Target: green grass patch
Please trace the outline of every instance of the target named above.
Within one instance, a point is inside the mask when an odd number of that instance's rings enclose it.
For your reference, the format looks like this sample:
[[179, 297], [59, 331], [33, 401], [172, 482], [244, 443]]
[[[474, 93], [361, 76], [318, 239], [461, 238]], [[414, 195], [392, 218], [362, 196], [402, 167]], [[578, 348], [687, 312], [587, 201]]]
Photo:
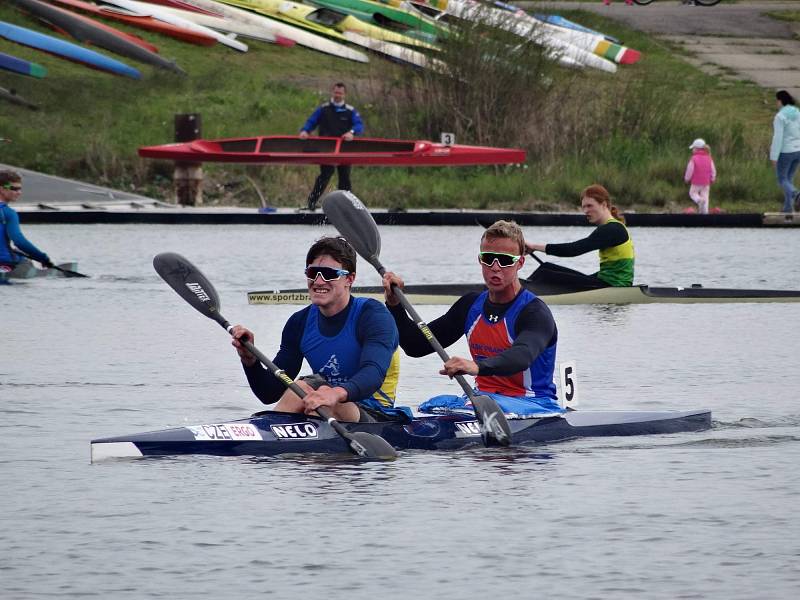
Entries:
[[[507, 167], [402, 169], [398, 168], [358, 168], [353, 171], [354, 191], [370, 205], [392, 207], [463, 207], [534, 210], [577, 210], [579, 190], [594, 182], [605, 184], [623, 210], [679, 210], [690, 204], [682, 177], [693, 138], [702, 137], [711, 145], [720, 180], [711, 190], [711, 204], [732, 211], [775, 211], [782, 202], [767, 155], [775, 106], [772, 93], [745, 82], [733, 82], [708, 75], [682, 60], [676, 47], [596, 14], [583, 11], [562, 11], [563, 16], [617, 37], [645, 55], [637, 65], [621, 65], [617, 74], [559, 69], [553, 103], [543, 103], [537, 118], [518, 124], [525, 131], [519, 142], [529, 153], [525, 168]], [[110, 22], [159, 46], [162, 55], [175, 60], [190, 76], [184, 77], [121, 59], [143, 71], [144, 79], [136, 81], [105, 74], [0, 39], [0, 51], [45, 65], [50, 73], [42, 81], [3, 72], [0, 84], [42, 107], [38, 112], [4, 103], [0, 112], [0, 135], [14, 142], [0, 145], [0, 162], [166, 198], [171, 194], [171, 165], [137, 158], [138, 146], [172, 142], [175, 113], [201, 113], [203, 136], [209, 138], [259, 134], [295, 134], [316, 104], [326, 98], [332, 80], [348, 82], [350, 100], [364, 115], [368, 136], [437, 139], [442, 130], [452, 131], [447, 123], [429, 123], [425, 97], [411, 98], [412, 105], [400, 102], [410, 70], [374, 56], [366, 66], [297, 47], [289, 49], [246, 39], [251, 51], [241, 54], [222, 46], [203, 48]], [[259, 189], [271, 205], [302, 206], [318, 169], [314, 167], [209, 165], [204, 166], [206, 202], [257, 206]], [[0, 6], [0, 19], [51, 34], [29, 17], [5, 4]], [[511, 145], [504, 139], [491, 139], [495, 146]], [[475, 139], [460, 137], [457, 143], [476, 143]]]
[[790, 10], [786, 11], [771, 11], [766, 13], [766, 15], [777, 20], [792, 22], [800, 22], [800, 10]]

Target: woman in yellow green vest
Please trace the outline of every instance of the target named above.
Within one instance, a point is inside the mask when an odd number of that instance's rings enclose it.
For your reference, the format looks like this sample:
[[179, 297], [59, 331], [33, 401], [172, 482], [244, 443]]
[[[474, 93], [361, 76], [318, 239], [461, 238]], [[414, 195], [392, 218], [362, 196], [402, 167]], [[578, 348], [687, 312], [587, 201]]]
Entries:
[[602, 185], [594, 184], [584, 189], [581, 194], [581, 208], [588, 221], [597, 227], [590, 235], [583, 239], [568, 243], [546, 244], [526, 242], [526, 246], [529, 251], [540, 251], [550, 255], [564, 257], [573, 257], [595, 250], [599, 251], [600, 266], [599, 271], [593, 275], [609, 286], [632, 286], [634, 274], [634, 249], [630, 234], [624, 223], [624, 218], [618, 211], [617, 207], [612, 204], [609, 193]]

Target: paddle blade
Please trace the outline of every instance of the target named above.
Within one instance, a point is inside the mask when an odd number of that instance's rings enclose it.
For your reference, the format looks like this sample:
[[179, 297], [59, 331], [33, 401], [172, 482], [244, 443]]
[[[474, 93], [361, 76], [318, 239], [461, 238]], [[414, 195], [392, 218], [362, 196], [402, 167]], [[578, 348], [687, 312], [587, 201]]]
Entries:
[[224, 320], [219, 313], [220, 304], [218, 295], [213, 286], [199, 270], [192, 263], [182, 256], [176, 253], [167, 252], [156, 255], [153, 260], [153, 266], [160, 277], [194, 308], [206, 316], [222, 324]]
[[502, 446], [509, 446], [511, 442], [512, 436], [510, 426], [504, 414], [495, 401], [490, 397], [483, 395], [476, 395], [470, 399], [481, 427], [481, 435], [485, 446], [499, 445]]
[[89, 278], [89, 276], [85, 274], [75, 271], [67, 269], [57, 265], [53, 265], [52, 269], [53, 268], [61, 272], [68, 278]]
[[367, 208], [352, 192], [339, 190], [327, 194], [322, 201], [322, 208], [327, 218], [353, 247], [360, 256], [369, 262], [382, 274], [383, 268], [379, 260], [381, 245], [381, 239], [376, 223]]
[[347, 441], [352, 452], [364, 458], [382, 460], [395, 460], [398, 456], [396, 450], [383, 438], [379, 436], [365, 432], [354, 432]]

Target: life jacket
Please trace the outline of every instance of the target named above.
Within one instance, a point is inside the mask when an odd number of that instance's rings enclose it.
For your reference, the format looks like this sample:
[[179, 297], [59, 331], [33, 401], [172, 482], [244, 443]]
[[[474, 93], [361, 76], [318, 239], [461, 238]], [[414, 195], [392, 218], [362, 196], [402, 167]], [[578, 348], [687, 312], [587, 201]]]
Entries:
[[353, 117], [354, 107], [348, 104], [337, 106], [331, 102], [328, 102], [321, 107], [321, 111], [318, 126], [319, 136], [339, 137], [354, 128], [354, 122]]
[[[361, 297], [354, 297], [345, 324], [336, 336], [328, 337], [321, 335], [319, 327], [320, 309], [314, 305], [310, 306], [300, 346], [301, 351], [314, 373], [322, 374], [331, 386], [339, 386], [346, 382], [359, 370], [362, 347], [357, 338], [357, 323], [362, 310], [368, 299]], [[384, 407], [388, 408], [394, 405], [399, 377], [399, 348], [393, 354], [383, 382], [371, 398], [357, 400], [357, 402], [376, 408]]]
[[627, 229], [623, 223], [617, 219], [611, 218], [606, 223], [616, 222], [623, 226], [628, 234], [627, 240], [621, 244], [611, 247], [599, 250], [600, 268], [596, 276], [607, 283], [612, 286], [632, 286], [634, 275], [634, 263], [635, 259], [634, 248], [631, 237]]
[[[515, 339], [516, 321], [523, 308], [538, 297], [531, 290], [524, 289], [518, 295], [502, 317], [495, 322], [489, 320], [484, 313], [483, 309], [488, 296], [488, 290], [479, 295], [470, 307], [465, 325], [465, 333], [472, 358], [476, 362], [499, 354], [510, 348]], [[482, 391], [517, 397], [541, 397], [556, 398], [556, 388], [553, 377], [555, 367], [556, 343], [554, 342], [532, 361], [529, 367], [517, 374], [505, 376], [477, 376], [476, 381], [477, 388]]]

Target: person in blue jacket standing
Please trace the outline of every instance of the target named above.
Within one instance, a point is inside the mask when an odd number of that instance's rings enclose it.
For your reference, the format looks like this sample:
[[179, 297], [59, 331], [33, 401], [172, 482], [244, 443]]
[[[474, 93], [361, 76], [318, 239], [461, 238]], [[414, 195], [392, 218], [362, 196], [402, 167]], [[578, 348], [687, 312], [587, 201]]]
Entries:
[[770, 159], [775, 167], [778, 182], [784, 193], [783, 213], [800, 212], [800, 192], [793, 184], [794, 176], [800, 166], [800, 112], [792, 95], [785, 90], [780, 90], [775, 94], [779, 109], [773, 120], [773, 136], [770, 151]]
[[19, 217], [16, 211], [8, 204], [20, 198], [22, 191], [22, 178], [17, 172], [8, 170], [0, 171], [0, 271], [11, 272], [25, 260], [24, 254], [39, 262], [45, 267], [50, 267], [52, 264], [47, 254], [40, 250], [24, 236], [20, 228]]
[[[363, 133], [364, 127], [361, 117], [356, 109], [345, 102], [346, 96], [346, 87], [344, 83], [338, 82], [332, 86], [330, 100], [317, 108], [307, 120], [300, 131], [299, 138], [306, 139], [316, 128], [320, 137], [341, 137], [347, 141], [351, 141], [355, 136]], [[317, 203], [333, 175], [334, 170], [338, 170], [338, 189], [351, 191], [351, 183], [350, 179], [351, 165], [340, 165], [336, 167], [329, 165], [320, 165], [320, 173], [307, 200], [307, 208], [311, 211], [316, 210]]]

